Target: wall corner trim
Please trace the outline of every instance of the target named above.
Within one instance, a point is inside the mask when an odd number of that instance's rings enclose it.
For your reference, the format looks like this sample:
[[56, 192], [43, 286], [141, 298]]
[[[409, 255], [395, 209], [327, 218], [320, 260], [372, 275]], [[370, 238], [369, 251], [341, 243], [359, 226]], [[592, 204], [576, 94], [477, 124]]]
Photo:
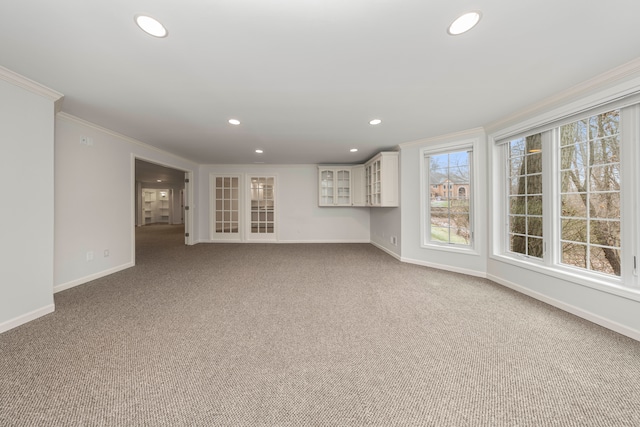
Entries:
[[0, 324], [0, 333], [2, 333], [27, 323], [38, 318], [51, 313], [55, 310], [55, 304], [50, 304], [35, 310], [28, 313], [23, 314], [17, 317], [4, 322]]
[[0, 80], [3, 80], [50, 100], [54, 103], [64, 97], [64, 95], [58, 92], [36, 82], [14, 72], [4, 67], [0, 66]]

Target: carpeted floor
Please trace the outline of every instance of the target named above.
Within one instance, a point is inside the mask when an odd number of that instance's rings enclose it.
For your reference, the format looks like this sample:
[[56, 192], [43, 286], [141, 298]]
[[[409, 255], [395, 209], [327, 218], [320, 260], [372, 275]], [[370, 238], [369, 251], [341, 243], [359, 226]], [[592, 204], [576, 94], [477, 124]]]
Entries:
[[56, 312], [0, 335], [0, 426], [640, 426], [640, 343], [485, 280], [401, 263], [369, 244], [206, 244], [184, 247], [181, 227], [153, 226], [138, 229], [137, 266], [55, 295]]

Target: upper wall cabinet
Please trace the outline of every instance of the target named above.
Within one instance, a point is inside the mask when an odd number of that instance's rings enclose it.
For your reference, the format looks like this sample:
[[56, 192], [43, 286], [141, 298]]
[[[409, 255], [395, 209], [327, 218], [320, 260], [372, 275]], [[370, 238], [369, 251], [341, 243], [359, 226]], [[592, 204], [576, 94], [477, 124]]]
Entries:
[[351, 167], [344, 167], [318, 166], [319, 176], [319, 206], [352, 206], [351, 195]]
[[398, 152], [381, 152], [365, 164], [365, 180], [366, 198], [367, 206], [376, 207], [395, 207], [399, 206], [398, 187], [398, 177], [399, 173], [398, 166]]
[[399, 203], [398, 192], [398, 152], [381, 152], [364, 165], [342, 166], [318, 166], [319, 178], [319, 206], [359, 206], [382, 207], [397, 207]]

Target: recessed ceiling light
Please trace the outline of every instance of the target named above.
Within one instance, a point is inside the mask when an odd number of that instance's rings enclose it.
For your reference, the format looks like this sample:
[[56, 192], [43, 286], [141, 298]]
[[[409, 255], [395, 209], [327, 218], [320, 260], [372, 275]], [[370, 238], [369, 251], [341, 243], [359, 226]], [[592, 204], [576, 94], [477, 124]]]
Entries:
[[144, 31], [149, 34], [155, 37], [162, 38], [167, 36], [168, 32], [164, 26], [160, 22], [153, 18], [149, 16], [143, 15], [136, 15], [135, 20], [136, 24]]
[[239, 125], [240, 123], [240, 121], [236, 119], [229, 119], [228, 122], [229, 123], [233, 125]]
[[374, 119], [370, 121], [369, 124], [373, 125], [377, 125], [381, 123], [381, 120], [379, 119]]
[[481, 17], [481, 12], [477, 11], [473, 11], [464, 14], [457, 18], [449, 27], [447, 31], [450, 35], [458, 35], [466, 32], [473, 28], [479, 21]]
[[350, 149], [350, 152], [356, 152], [359, 150], [357, 148], [354, 148]]
[[162, 180], [158, 179], [157, 182], [162, 182]]
[[260, 154], [262, 154], [264, 151], [261, 149], [257, 149], [256, 148], [255, 153]]

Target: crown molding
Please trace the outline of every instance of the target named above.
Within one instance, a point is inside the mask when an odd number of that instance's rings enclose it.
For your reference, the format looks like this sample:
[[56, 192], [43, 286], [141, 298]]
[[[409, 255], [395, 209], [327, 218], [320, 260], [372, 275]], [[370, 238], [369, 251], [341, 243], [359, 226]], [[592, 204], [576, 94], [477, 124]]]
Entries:
[[447, 134], [440, 135], [426, 138], [422, 139], [398, 144], [400, 150], [413, 146], [427, 145], [439, 142], [454, 140], [469, 139], [484, 135], [485, 129], [480, 127], [470, 129]]
[[161, 154], [168, 155], [177, 159], [193, 164], [197, 164], [196, 162], [148, 144], [127, 136], [95, 124], [65, 112], [58, 112], [55, 117], [63, 120], [81, 125], [122, 140], [127, 142]]
[[585, 81], [534, 104], [512, 114], [485, 125], [484, 127], [488, 134], [490, 134], [514, 124], [518, 123], [573, 102], [581, 98], [585, 98], [598, 92], [613, 88], [615, 85], [621, 86], [611, 98], [619, 97], [637, 91], [635, 79], [640, 78], [640, 57], [607, 71], [591, 79]]
[[4, 67], [0, 66], [0, 79], [29, 91], [37, 95], [41, 96], [50, 100], [56, 104], [56, 108], [59, 109], [59, 102], [64, 96], [64, 95], [47, 87], [27, 78], [12, 71]]

